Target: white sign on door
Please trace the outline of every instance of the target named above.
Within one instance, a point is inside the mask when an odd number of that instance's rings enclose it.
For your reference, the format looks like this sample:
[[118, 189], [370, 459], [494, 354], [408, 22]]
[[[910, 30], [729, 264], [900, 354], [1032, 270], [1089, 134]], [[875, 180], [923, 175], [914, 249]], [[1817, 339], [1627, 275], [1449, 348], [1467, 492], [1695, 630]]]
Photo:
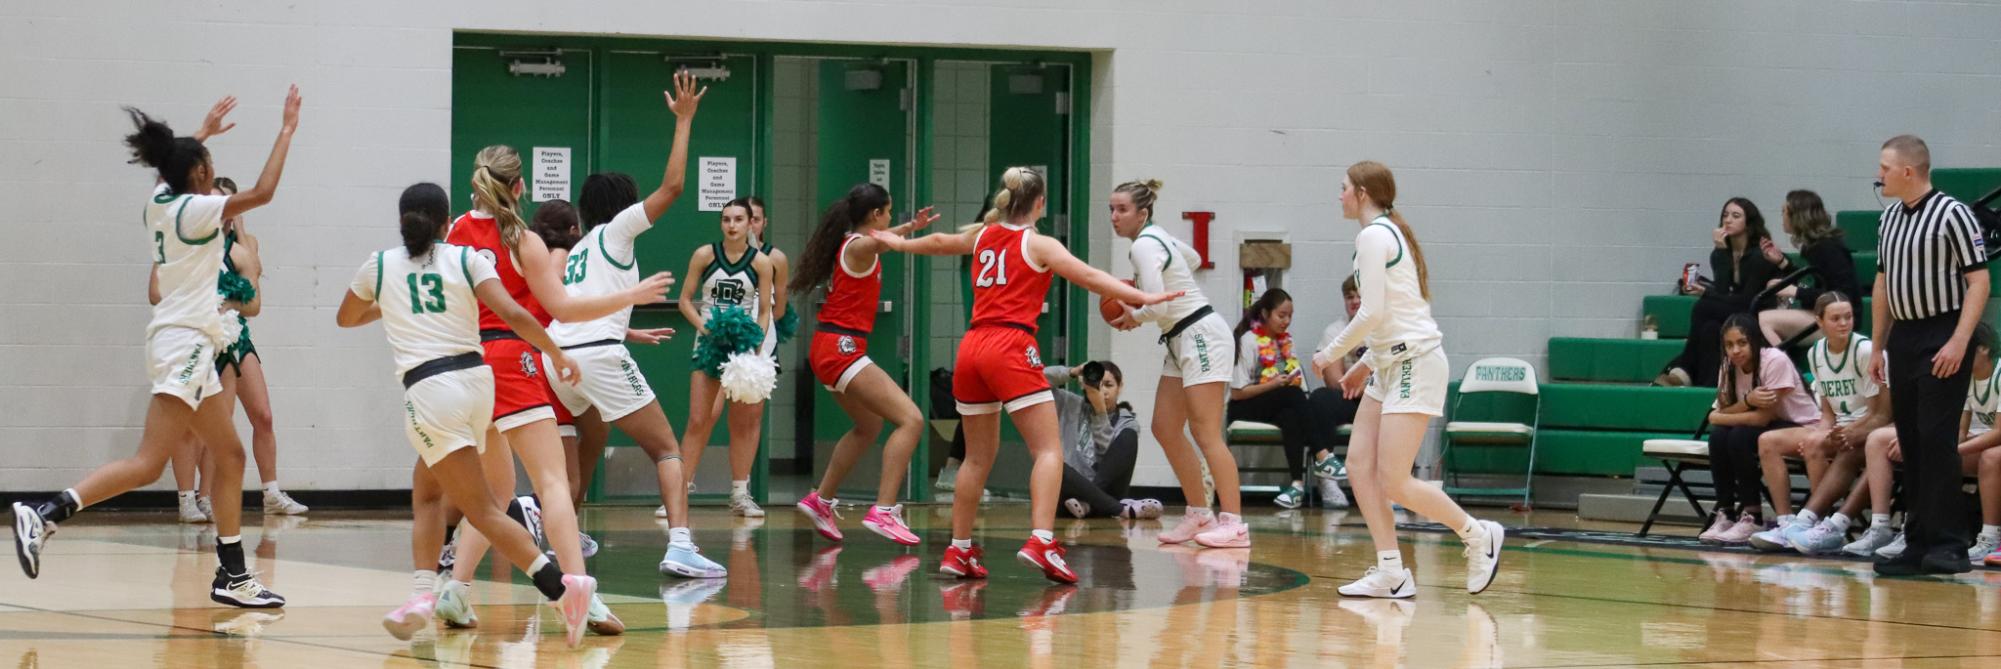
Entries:
[[891, 161], [887, 159], [870, 159], [868, 169], [868, 181], [873, 184], [886, 189], [890, 188], [891, 170]]
[[571, 179], [571, 149], [567, 147], [533, 147], [532, 185], [531, 201], [538, 202], [569, 198]]
[[700, 157], [699, 162], [699, 212], [721, 211], [728, 202], [736, 197], [736, 157]]

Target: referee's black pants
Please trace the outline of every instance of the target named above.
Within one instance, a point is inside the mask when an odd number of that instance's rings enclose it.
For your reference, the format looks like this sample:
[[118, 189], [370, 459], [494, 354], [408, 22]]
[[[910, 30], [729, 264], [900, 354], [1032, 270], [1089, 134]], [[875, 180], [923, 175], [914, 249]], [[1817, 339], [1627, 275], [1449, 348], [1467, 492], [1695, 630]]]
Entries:
[[1971, 360], [1963, 360], [1955, 373], [1943, 379], [1934, 375], [1932, 358], [1951, 339], [1961, 314], [1957, 310], [1924, 319], [1894, 321], [1887, 344], [1893, 418], [1904, 461], [1900, 480], [1908, 514], [1904, 529], [1908, 547], [1900, 559], [1914, 563], [1929, 554], [1951, 551], [1962, 558], [1971, 545], [1961, 496], [1962, 466], [1957, 450], [1959, 421], [1970, 383]]

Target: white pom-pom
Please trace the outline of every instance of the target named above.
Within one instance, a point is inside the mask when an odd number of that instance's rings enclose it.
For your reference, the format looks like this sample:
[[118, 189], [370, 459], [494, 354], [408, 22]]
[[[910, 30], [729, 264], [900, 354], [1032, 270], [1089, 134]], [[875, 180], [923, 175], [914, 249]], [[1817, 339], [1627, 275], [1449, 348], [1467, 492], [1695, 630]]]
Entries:
[[776, 386], [777, 368], [773, 358], [753, 352], [740, 352], [731, 355], [721, 366], [720, 382], [726, 397], [733, 402], [749, 404], [761, 403], [769, 399]]
[[240, 339], [247, 325], [239, 319], [239, 311], [232, 309], [226, 309], [221, 313], [220, 331], [215, 338], [218, 342], [219, 348], [225, 350], [234, 346]]

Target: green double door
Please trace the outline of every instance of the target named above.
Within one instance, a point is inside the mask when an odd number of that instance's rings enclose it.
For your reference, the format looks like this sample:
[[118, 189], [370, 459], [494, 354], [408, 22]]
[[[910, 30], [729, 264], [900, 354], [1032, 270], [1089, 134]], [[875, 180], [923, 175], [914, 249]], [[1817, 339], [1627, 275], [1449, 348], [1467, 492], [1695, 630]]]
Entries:
[[[686, 66], [701, 73], [706, 91], [694, 122], [683, 194], [638, 242], [635, 256], [642, 275], [668, 270], [685, 283], [690, 256], [697, 248], [721, 240], [720, 212], [702, 206], [706, 191], [744, 196], [757, 192], [755, 101], [758, 93], [759, 62], [755, 57], [722, 55], [687, 61], [654, 50], [566, 49], [528, 55], [499, 48], [461, 45], [454, 52], [452, 172], [457, 181], [447, 185], [460, 212], [472, 208], [469, 188], [475, 157], [483, 146], [505, 143], [520, 152], [528, 190], [522, 197], [523, 216], [532, 217], [538, 206], [535, 194], [540, 189], [574, 202], [587, 175], [597, 172], [621, 172], [632, 176], [642, 197], [660, 185], [674, 136], [675, 120], [664, 99], [675, 71]], [[670, 303], [635, 309], [633, 328], [676, 328], [678, 335], [656, 346], [629, 345], [676, 431], [684, 429], [689, 411], [689, 365], [695, 331], [674, 307], [681, 285], [670, 290]], [[726, 451], [719, 448], [707, 452], [696, 481], [703, 494], [729, 490]], [[596, 482], [598, 488], [648, 490], [654, 486], [650, 468], [614, 468]], [[568, 186], [540, 172], [536, 157], [549, 149], [568, 150]], [[561, 75], [521, 75], [510, 72], [510, 63], [560, 61]], [[731, 169], [719, 179], [703, 173], [704, 160], [726, 159]], [[709, 441], [712, 446], [727, 445], [728, 426], [719, 423]], [[633, 446], [629, 437], [614, 430], [612, 446]], [[761, 488], [766, 458], [760, 458], [755, 479]]]

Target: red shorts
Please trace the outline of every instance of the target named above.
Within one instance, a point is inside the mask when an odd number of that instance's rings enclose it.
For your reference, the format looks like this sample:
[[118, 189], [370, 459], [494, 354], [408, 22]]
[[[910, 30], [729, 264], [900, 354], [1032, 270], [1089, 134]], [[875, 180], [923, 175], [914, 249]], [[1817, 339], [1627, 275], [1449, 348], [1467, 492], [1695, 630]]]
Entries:
[[549, 374], [541, 375], [545, 392], [545, 399], [553, 410], [558, 427], [559, 436], [566, 437], [576, 437], [575, 418], [564, 403], [559, 400], [553, 389], [553, 383], [558, 382], [550, 378]]
[[1024, 330], [1002, 326], [984, 326], [971, 329], [962, 340], [955, 364], [953, 392], [959, 412], [963, 415], [979, 415], [995, 413], [1004, 408], [1011, 413], [1054, 399], [1050, 384], [1044, 375], [1038, 344], [1033, 334]]
[[541, 420], [550, 420], [556, 417], [550, 398], [553, 392], [545, 381], [539, 360], [540, 354], [528, 343], [519, 339], [497, 339], [483, 342], [484, 359], [493, 372], [495, 381], [494, 414], [494, 426], [503, 432]]
[[844, 392], [849, 382], [872, 363], [867, 354], [868, 341], [864, 336], [820, 330], [813, 335], [809, 352], [809, 362], [811, 370], [817, 380], [831, 392]]

